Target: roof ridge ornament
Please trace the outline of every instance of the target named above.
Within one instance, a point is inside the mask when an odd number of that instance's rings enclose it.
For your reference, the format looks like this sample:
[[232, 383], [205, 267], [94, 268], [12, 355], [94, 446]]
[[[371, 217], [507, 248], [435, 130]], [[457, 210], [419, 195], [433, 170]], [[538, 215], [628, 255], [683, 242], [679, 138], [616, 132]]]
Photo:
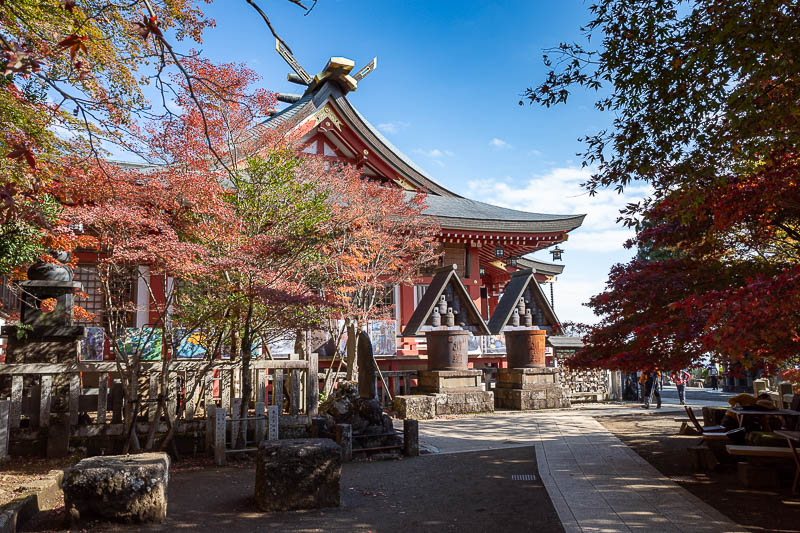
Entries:
[[331, 57], [323, 70], [312, 78], [296, 59], [291, 52], [280, 40], [276, 38], [276, 50], [297, 75], [289, 74], [287, 78], [290, 82], [308, 86], [306, 92], [312, 91], [325, 81], [335, 81], [345, 93], [356, 90], [359, 81], [377, 68], [377, 57], [373, 58], [370, 62], [359, 70], [355, 75], [351, 76], [350, 73], [356, 64], [351, 60], [343, 57]]

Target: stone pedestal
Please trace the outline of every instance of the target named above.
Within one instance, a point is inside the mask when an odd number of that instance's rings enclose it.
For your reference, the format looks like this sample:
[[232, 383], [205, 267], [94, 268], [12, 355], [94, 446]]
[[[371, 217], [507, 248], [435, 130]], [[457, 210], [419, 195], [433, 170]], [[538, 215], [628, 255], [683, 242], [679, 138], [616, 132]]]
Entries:
[[166, 517], [170, 457], [164, 453], [146, 453], [137, 455], [94, 457], [82, 460], [66, 472], [62, 484], [66, 509], [72, 523], [96, 518], [122, 522], [163, 522]]
[[494, 393], [490, 391], [485, 391], [482, 382], [482, 371], [470, 369], [460, 370], [435, 370], [419, 371], [419, 381], [418, 392], [423, 393], [416, 395], [396, 396], [394, 403], [395, 410], [400, 418], [428, 419], [445, 415], [493, 412], [495, 404]]
[[566, 408], [571, 406], [565, 390], [561, 388], [558, 368], [512, 368], [510, 369], [498, 369], [496, 386], [494, 391], [495, 407], [519, 410], [527, 410], [551, 408]]
[[338, 506], [340, 502], [341, 449], [332, 439], [316, 439], [261, 441], [257, 454], [255, 485], [255, 501], [258, 508], [263, 511], [283, 511]]

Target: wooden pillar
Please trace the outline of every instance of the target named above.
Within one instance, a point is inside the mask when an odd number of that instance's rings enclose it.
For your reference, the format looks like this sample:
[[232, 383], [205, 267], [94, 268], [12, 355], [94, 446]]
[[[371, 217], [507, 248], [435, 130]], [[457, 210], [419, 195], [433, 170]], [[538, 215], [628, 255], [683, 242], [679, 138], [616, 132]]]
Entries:
[[103, 372], [99, 374], [98, 383], [98, 388], [97, 421], [96, 419], [97, 424], [105, 424], [107, 419], [108, 391], [108, 373]]
[[53, 376], [49, 375], [41, 375], [39, 414], [39, 423], [40, 427], [48, 427], [50, 423], [50, 414], [52, 398], [52, 392]]
[[[255, 403], [255, 414], [256, 418], [255, 425], [255, 442], [257, 447], [260, 442], [264, 440], [266, 436], [266, 429], [267, 425], [266, 416], [266, 409], [264, 401], [260, 401]], [[263, 377], [263, 371], [261, 373]]]
[[318, 354], [314, 352], [309, 353], [306, 392], [307, 396], [307, 406], [306, 410], [309, 417], [310, 418], [316, 417], [318, 413], [319, 391], [318, 362]]
[[0, 461], [1, 461], [8, 457], [8, 451], [10, 439], [10, 432], [11, 428], [10, 419], [10, 412], [11, 402], [7, 400], [0, 400]]

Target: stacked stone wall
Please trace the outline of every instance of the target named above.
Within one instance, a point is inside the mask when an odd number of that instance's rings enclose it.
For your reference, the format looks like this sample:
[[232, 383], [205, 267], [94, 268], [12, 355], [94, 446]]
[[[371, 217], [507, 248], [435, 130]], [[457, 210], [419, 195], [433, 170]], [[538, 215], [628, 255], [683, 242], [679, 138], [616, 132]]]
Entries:
[[570, 396], [586, 394], [592, 393], [598, 395], [597, 400], [604, 400], [609, 398], [610, 390], [610, 385], [608, 377], [608, 372], [604, 370], [574, 370], [564, 367], [560, 367], [562, 387], [566, 388]]

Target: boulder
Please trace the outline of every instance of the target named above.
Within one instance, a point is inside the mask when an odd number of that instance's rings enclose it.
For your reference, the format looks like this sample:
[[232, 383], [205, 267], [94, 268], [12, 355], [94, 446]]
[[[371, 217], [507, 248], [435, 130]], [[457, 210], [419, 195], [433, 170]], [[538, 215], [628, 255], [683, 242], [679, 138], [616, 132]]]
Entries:
[[102, 456], [83, 459], [66, 472], [62, 484], [66, 510], [72, 522], [96, 518], [119, 522], [156, 523], [163, 522], [166, 517], [167, 507], [167, 495], [170, 459], [166, 453], [147, 453], [136, 455]]
[[259, 445], [256, 463], [255, 498], [257, 507], [263, 511], [281, 511], [339, 506], [340, 499], [341, 449], [333, 440], [321, 438], [291, 440], [263, 441]]

